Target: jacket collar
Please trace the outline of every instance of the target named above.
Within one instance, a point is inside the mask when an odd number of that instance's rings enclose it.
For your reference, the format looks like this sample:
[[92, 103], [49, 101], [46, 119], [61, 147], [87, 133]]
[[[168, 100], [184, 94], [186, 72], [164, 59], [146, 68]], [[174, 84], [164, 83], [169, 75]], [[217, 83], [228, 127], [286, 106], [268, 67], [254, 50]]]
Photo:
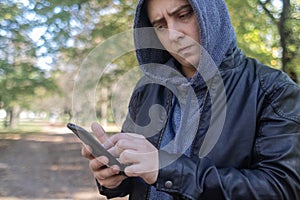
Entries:
[[225, 59], [224, 59], [219, 68], [220, 71], [225, 71], [230, 69], [235, 68], [241, 65], [241, 63], [245, 60], [246, 56], [245, 55], [240, 48], [235, 48], [231, 54], [227, 55]]

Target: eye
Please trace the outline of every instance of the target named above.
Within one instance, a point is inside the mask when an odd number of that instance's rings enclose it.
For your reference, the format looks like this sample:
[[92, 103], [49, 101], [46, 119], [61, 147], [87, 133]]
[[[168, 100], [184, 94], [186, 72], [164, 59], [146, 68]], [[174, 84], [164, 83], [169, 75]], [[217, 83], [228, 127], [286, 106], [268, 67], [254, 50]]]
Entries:
[[166, 28], [166, 26], [164, 25], [158, 25], [154, 26], [154, 27], [156, 31], [163, 32]]
[[181, 18], [181, 19], [186, 17], [187, 15], [188, 14], [183, 14], [178, 17]]
[[186, 11], [181, 14], [179, 14], [178, 18], [179, 16], [179, 19], [185, 20], [183, 19], [187, 19], [193, 15], [193, 10], [188, 10], [190, 11]]

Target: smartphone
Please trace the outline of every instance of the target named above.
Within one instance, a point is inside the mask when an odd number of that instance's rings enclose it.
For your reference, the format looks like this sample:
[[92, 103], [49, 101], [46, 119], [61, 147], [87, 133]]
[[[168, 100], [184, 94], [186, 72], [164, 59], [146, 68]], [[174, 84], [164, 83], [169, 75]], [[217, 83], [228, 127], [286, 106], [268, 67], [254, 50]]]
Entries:
[[123, 174], [124, 169], [126, 166], [122, 164], [111, 154], [97, 141], [93, 135], [83, 128], [71, 123], [68, 123], [67, 126], [84, 144], [90, 146], [92, 149], [92, 154], [94, 157], [105, 156], [109, 159], [109, 161], [108, 166], [117, 165], [120, 167], [121, 171], [120, 175], [121, 174]]

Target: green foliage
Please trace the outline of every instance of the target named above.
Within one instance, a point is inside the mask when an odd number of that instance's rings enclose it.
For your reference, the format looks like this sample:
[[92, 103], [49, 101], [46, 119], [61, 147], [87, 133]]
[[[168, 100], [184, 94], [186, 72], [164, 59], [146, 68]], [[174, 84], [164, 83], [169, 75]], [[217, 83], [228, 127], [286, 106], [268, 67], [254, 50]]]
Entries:
[[30, 32], [32, 29], [30, 22], [29, 11], [27, 7], [23, 4], [12, 1], [0, 1], [0, 34], [1, 36], [0, 43], [0, 97], [1, 107], [8, 111], [12, 111], [14, 107], [18, 107], [22, 109], [26, 108], [31, 109], [33, 100], [43, 97], [57, 89], [53, 81], [46, 72], [37, 66], [38, 57], [37, 50], [38, 52], [37, 44], [30, 38]]
[[21, 63], [16, 63], [13, 65], [6, 63], [2, 61], [1, 65], [0, 86], [0, 100], [5, 108], [9, 108], [18, 105], [24, 108], [29, 108], [32, 106], [31, 103], [34, 98], [41, 98], [46, 96], [51, 91], [55, 91], [56, 87], [52, 79], [45, 77], [45, 73], [40, 69], [31, 65], [31, 64], [25, 62]]
[[[79, 69], [85, 59], [93, 49], [115, 35], [124, 31], [131, 30], [133, 26], [134, 13], [137, 0], [29, 0], [24, 1], [8, 0], [1, 0], [0, 5], [0, 96], [1, 106], [10, 107], [15, 105], [30, 109], [33, 103], [38, 99], [54, 92], [59, 94], [52, 95], [52, 100], [45, 100], [45, 105], [51, 105], [70, 113], [71, 107], [72, 84]], [[239, 47], [249, 56], [254, 57], [266, 64], [276, 68], [282, 68], [292, 76], [294, 72], [296, 77], [300, 77], [300, 5], [299, 0], [286, 0], [290, 2], [289, 11], [286, 15], [283, 25], [280, 24], [284, 9], [283, 0], [248, 0], [242, 1], [226, 0], [237, 36]], [[108, 88], [128, 71], [138, 65], [133, 51], [114, 60], [110, 63], [117, 67], [113, 70], [108, 71], [101, 79], [99, 83], [102, 87]], [[49, 59], [50, 70], [45, 71], [39, 61], [43, 58]], [[119, 49], [125, 48], [124, 44], [120, 43]], [[105, 59], [105, 55], [99, 55], [99, 59]], [[63, 105], [57, 105], [58, 101], [64, 102]], [[55, 89], [57, 84], [62, 92]], [[92, 86], [87, 84], [86, 88]]]
[[270, 0], [250, 0], [242, 1], [226, 0], [237, 35], [239, 47], [248, 55], [257, 58], [262, 62], [275, 68], [280, 68], [286, 72], [297, 82], [297, 77], [300, 77], [300, 27], [300, 4], [296, 0], [286, 1], [280, 0], [276, 1]]
[[263, 14], [261, 9], [259, 9], [257, 4], [254, 0], [238, 1], [232, 1], [227, 0], [227, 2], [231, 16], [233, 25], [234, 25], [237, 36], [239, 46], [248, 56], [253, 57], [258, 59], [262, 62], [271, 66], [279, 68], [280, 63], [279, 50], [279, 38], [277, 33], [276, 28], [268, 18], [268, 17]]

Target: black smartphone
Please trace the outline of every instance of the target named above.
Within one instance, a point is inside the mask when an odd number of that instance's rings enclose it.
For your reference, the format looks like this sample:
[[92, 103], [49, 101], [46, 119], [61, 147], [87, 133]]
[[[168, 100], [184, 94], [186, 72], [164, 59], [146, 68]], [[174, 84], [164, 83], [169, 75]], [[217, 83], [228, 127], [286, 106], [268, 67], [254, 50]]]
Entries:
[[[109, 159], [109, 161], [108, 166], [117, 165], [120, 167], [121, 171], [122, 172], [124, 171], [125, 165], [122, 164], [111, 154], [97, 141], [93, 135], [83, 128], [71, 123], [68, 123], [67, 126], [84, 144], [90, 146], [92, 149], [92, 154], [94, 157], [105, 156]], [[119, 173], [122, 174], [124, 174], [123, 173]]]

